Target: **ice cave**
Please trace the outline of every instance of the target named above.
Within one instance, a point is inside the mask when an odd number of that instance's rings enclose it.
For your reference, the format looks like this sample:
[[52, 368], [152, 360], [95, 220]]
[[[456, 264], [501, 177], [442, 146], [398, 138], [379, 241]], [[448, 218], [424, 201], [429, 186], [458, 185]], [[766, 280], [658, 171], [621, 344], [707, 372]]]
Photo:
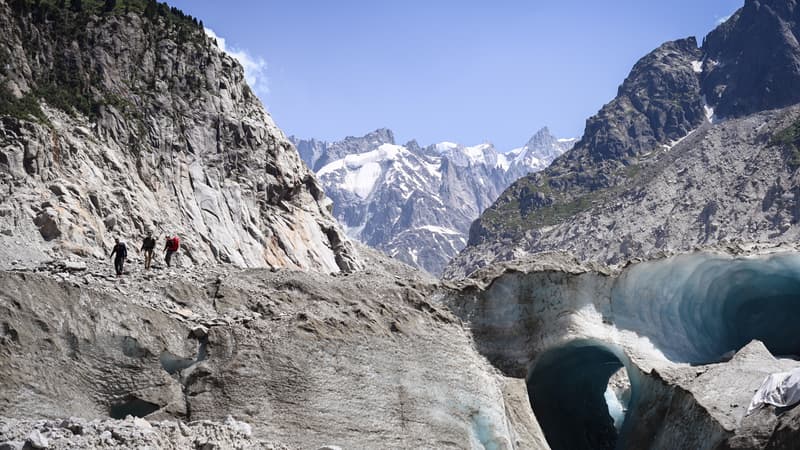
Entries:
[[598, 341], [583, 340], [575, 341], [541, 355], [528, 378], [529, 393], [532, 407], [552, 449], [610, 449], [615, 447], [617, 436], [615, 421], [620, 419], [621, 408], [614, 408], [616, 401], [609, 407], [606, 397], [609, 378], [623, 366], [624, 356], [620, 350]]
[[[618, 329], [632, 331], [648, 340], [672, 362], [699, 365], [724, 361], [755, 338], [762, 341], [773, 355], [797, 359], [800, 354], [800, 334], [796, 332], [800, 317], [800, 254], [788, 253], [749, 258], [735, 258], [706, 254], [685, 255], [659, 261], [638, 264], [626, 270], [613, 286], [611, 294], [611, 320]], [[634, 372], [631, 378], [631, 410], [609, 391], [609, 378], [622, 367], [630, 364], [621, 348], [598, 340], [582, 339], [550, 349], [539, 355], [529, 372], [528, 389], [532, 407], [552, 449], [609, 449], [624, 446], [625, 427], [620, 427], [622, 420], [635, 421], [638, 383]]]
[[800, 354], [800, 337], [795, 326], [800, 322], [800, 255], [793, 253], [741, 259], [701, 254], [680, 256], [662, 261], [638, 264], [624, 273], [614, 287], [611, 302], [615, 326], [633, 331], [648, 338], [672, 361], [702, 364], [721, 361], [753, 339], [761, 340], [775, 356], [790, 356]]

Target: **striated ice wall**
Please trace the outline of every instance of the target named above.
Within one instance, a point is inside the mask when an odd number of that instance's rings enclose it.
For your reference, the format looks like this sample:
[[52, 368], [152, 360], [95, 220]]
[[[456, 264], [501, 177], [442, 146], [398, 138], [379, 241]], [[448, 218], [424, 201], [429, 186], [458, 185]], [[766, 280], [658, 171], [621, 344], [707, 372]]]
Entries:
[[612, 290], [612, 307], [615, 325], [649, 338], [671, 361], [703, 364], [722, 360], [754, 339], [761, 340], [774, 355], [800, 355], [800, 336], [794, 327], [800, 322], [800, 255], [792, 253], [740, 259], [706, 254], [683, 255], [662, 261], [639, 264], [624, 272]]

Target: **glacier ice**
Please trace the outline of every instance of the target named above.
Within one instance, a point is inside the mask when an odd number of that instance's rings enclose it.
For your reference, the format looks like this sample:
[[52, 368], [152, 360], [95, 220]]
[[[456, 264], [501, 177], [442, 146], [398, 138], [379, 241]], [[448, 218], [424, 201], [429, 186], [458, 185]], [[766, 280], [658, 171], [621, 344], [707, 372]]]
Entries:
[[800, 254], [786, 253], [769, 256], [737, 259], [706, 254], [683, 255], [662, 261], [641, 263], [622, 274], [612, 291], [611, 305], [615, 323], [618, 327], [634, 331], [646, 337], [673, 362], [703, 364], [720, 361], [732, 352], [740, 349], [753, 339], [761, 340], [774, 355], [800, 355], [800, 334], [796, 333], [796, 324], [800, 322]]
[[621, 427], [624, 420], [625, 407], [609, 385], [604, 393], [604, 399], [607, 405], [608, 412], [612, 419], [615, 429], [619, 430]]
[[[800, 322], [800, 253], [787, 253], [742, 257], [705, 253], [696, 253], [633, 265], [624, 269], [605, 294], [599, 284], [594, 305], [609, 304], [604, 310], [602, 327], [579, 325], [555, 345], [548, 345], [532, 360], [527, 379], [531, 406], [552, 449], [608, 449], [629, 446], [625, 441], [640, 414], [647, 413], [637, 403], [661, 394], [644, 392], [656, 385], [643, 379], [649, 370], [632, 363], [632, 356], [643, 349], [645, 342], [660, 352], [664, 364], [683, 364], [702, 365], [724, 361], [754, 339], [761, 341], [773, 355], [800, 359], [800, 335], [796, 331], [796, 324]], [[628, 371], [631, 385], [630, 410], [609, 389], [609, 378], [623, 366]], [[577, 299], [570, 304], [561, 300], [564, 312], [552, 311], [553, 318], [569, 314], [573, 323], [585, 314], [586, 309]], [[543, 286], [528, 292], [532, 297], [553, 298], [556, 293]], [[586, 286], [565, 296], [592, 292]], [[505, 287], [515, 291], [513, 283]], [[612, 331], [601, 332], [604, 326]], [[619, 337], [633, 335], [634, 339]]]
[[552, 449], [614, 449], [617, 439], [617, 425], [605, 398], [609, 378], [621, 368], [627, 359], [620, 348], [595, 340], [576, 340], [557, 348], [549, 350], [539, 357], [528, 378], [528, 386], [531, 405]]

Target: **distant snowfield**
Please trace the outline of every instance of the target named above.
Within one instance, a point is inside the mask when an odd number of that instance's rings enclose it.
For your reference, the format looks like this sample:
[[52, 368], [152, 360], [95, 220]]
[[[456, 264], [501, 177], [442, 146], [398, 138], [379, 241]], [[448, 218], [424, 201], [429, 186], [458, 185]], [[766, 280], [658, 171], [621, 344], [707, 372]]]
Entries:
[[[363, 199], [368, 198], [383, 175], [392, 168], [397, 169], [404, 166], [412, 171], [425, 170], [428, 176], [441, 180], [441, 158], [425, 158], [414, 157], [408, 149], [399, 145], [384, 143], [374, 150], [363, 153], [349, 155], [325, 165], [316, 174], [321, 179], [330, 178], [334, 173], [339, 180], [337, 188], [353, 193]], [[431, 146], [443, 156], [463, 155], [469, 164], [492, 167], [507, 171], [514, 165], [524, 165], [531, 168], [531, 171], [541, 170], [551, 162], [534, 156], [527, 146], [515, 148], [505, 153], [498, 153], [492, 144], [486, 143], [473, 146], [463, 146], [454, 142], [444, 141]], [[558, 139], [557, 142], [564, 144], [574, 143], [577, 139]], [[400, 191], [408, 192], [408, 186]]]
[[419, 229], [429, 231], [435, 233], [449, 235], [458, 235], [463, 234], [458, 231], [451, 229], [443, 227], [431, 225], [425, 225], [417, 228]]
[[404, 147], [391, 144], [382, 144], [378, 149], [365, 153], [349, 155], [342, 159], [329, 163], [318, 171], [317, 175], [321, 178], [336, 172], [345, 171], [343, 181], [339, 183], [340, 189], [352, 192], [361, 198], [366, 199], [373, 190], [376, 183], [384, 172], [384, 162], [397, 160], [398, 156], [408, 152]]

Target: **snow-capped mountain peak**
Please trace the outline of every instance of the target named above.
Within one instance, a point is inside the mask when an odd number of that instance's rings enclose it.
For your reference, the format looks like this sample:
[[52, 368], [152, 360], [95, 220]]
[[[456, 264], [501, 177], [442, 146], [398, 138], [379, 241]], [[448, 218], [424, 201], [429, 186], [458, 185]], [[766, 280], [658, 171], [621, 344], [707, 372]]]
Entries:
[[376, 183], [395, 162], [404, 158], [408, 158], [409, 152], [405, 147], [393, 144], [378, 142], [376, 149], [367, 152], [347, 155], [322, 167], [316, 174], [321, 178], [339, 178], [337, 188], [353, 193], [362, 199], [366, 199], [371, 194]]
[[[449, 259], [464, 247], [470, 224], [512, 182], [530, 172], [541, 170], [568, 148], [570, 142], [561, 142], [545, 128], [536, 133], [525, 146], [501, 154], [490, 142], [467, 146], [450, 141], [439, 142], [423, 149], [414, 140], [403, 146], [395, 144], [390, 130], [378, 130], [360, 138], [349, 137], [341, 142], [300, 141], [293, 139], [297, 147], [307, 149], [300, 156], [308, 155], [307, 165], [318, 164], [317, 176], [334, 203], [334, 214], [350, 236], [401, 260], [436, 274], [440, 272]], [[343, 149], [351, 149], [351, 153], [342, 153]], [[319, 168], [320, 161], [327, 162]]]
[[551, 164], [553, 160], [572, 148], [577, 140], [573, 138], [563, 139], [556, 138], [546, 126], [535, 133], [523, 147], [511, 151], [506, 154], [506, 157], [509, 161], [507, 172], [511, 173], [514, 179], [519, 178], [529, 173], [542, 170]]

